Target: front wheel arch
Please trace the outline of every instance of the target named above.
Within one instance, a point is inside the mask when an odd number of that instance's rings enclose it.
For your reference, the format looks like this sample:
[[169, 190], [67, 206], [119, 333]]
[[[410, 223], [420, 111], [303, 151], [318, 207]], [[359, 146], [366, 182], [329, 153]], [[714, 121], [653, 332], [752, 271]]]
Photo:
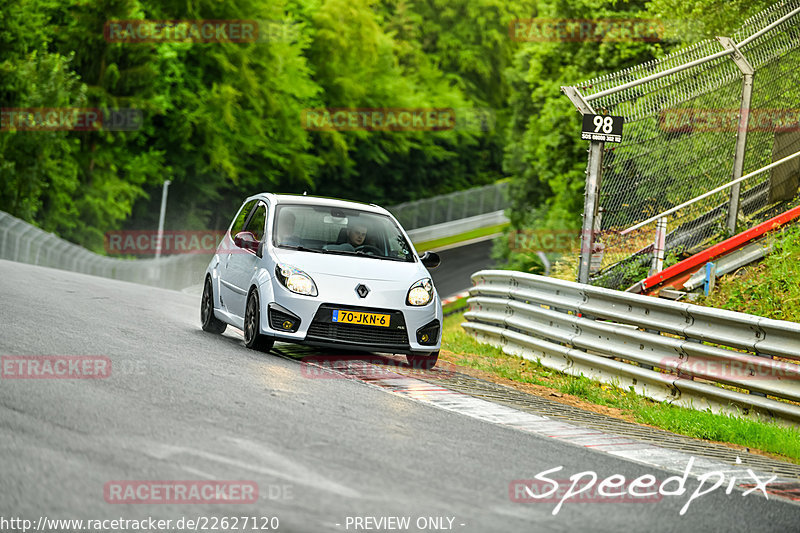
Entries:
[[268, 351], [274, 346], [274, 338], [261, 334], [261, 322], [262, 318], [261, 307], [261, 298], [257, 287], [254, 285], [249, 289], [246, 301], [243, 331], [245, 345], [249, 348], [261, 351]]
[[219, 334], [223, 333], [227, 327], [226, 323], [214, 316], [215, 302], [212, 277], [207, 274], [203, 284], [203, 292], [201, 298], [201, 326], [204, 331]]

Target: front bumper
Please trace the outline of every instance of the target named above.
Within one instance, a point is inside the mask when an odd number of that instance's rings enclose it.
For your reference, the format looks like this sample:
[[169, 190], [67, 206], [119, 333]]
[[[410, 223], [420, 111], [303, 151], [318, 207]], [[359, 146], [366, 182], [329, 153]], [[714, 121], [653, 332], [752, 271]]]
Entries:
[[[262, 316], [269, 318], [262, 321], [262, 333], [283, 341], [300, 343], [329, 348], [339, 348], [388, 353], [430, 353], [440, 350], [442, 315], [441, 303], [437, 293], [432, 302], [425, 306], [417, 307], [406, 305], [384, 305], [390, 302], [405, 301], [407, 290], [397, 290], [397, 283], [374, 281], [365, 281], [371, 290], [366, 298], [360, 298], [354, 289], [361, 281], [352, 279], [338, 279], [337, 286], [339, 299], [323, 299], [319, 296], [331, 296], [330, 291], [321, 291], [318, 297], [303, 296], [292, 293], [274, 279], [267, 283], [273, 298], [262, 298]], [[388, 327], [333, 322], [332, 315], [334, 310], [342, 310], [390, 315], [390, 322]]]

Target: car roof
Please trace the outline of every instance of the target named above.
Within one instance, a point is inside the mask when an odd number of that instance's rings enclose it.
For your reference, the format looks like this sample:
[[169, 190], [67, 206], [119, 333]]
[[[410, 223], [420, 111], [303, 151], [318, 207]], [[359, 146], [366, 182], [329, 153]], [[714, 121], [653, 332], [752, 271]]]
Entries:
[[377, 205], [333, 198], [314, 196], [265, 193], [260, 193], [247, 199], [256, 198], [271, 199], [273, 204], [287, 204], [314, 205], [336, 207], [354, 209], [381, 214], [390, 214], [387, 210]]

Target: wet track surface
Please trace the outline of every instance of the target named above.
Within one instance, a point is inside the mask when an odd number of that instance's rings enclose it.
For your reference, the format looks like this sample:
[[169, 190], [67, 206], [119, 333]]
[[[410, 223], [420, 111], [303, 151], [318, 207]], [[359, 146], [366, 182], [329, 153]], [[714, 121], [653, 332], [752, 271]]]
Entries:
[[[349, 518], [409, 516], [412, 524], [421, 517], [452, 517], [452, 530], [463, 531], [793, 531], [800, 520], [800, 506], [752, 493], [715, 491], [694, 500], [685, 515], [678, 514], [699, 482], [689, 478], [686, 494], [648, 502], [618, 503], [607, 500], [565, 504], [555, 516], [553, 502], [519, 503], [511, 500], [509, 488], [514, 480], [532, 479], [537, 473], [563, 465], [561, 478], [591, 469], [602, 479], [621, 474], [630, 479], [649, 474], [662, 479], [675, 473], [645, 465], [508, 424], [459, 412], [466, 396], [491, 401], [496, 413], [520, 413], [520, 421], [550, 409], [549, 416], [591, 428], [614, 423], [592, 414], [559, 414], [560, 407], [443, 369], [428, 374], [406, 367], [401, 357], [384, 359], [401, 381], [382, 381], [313, 369], [304, 357], [326, 355], [291, 345], [277, 345], [275, 353], [265, 354], [244, 349], [239, 331], [230, 328], [222, 337], [204, 333], [199, 328], [198, 296], [37, 267], [0, 261], [0, 285], [4, 304], [0, 309], [0, 355], [91, 355], [109, 357], [113, 368], [105, 379], [0, 379], [0, 457], [4, 470], [0, 486], [0, 516], [101, 519], [124, 517], [140, 519], [246, 515], [280, 517], [279, 531], [355, 531]], [[128, 504], [109, 503], [103, 495], [107, 483], [122, 480], [248, 480], [259, 487], [257, 503], [150, 503]], [[358, 368], [381, 367], [368, 361]], [[766, 471], [767, 463], [753, 466]]]

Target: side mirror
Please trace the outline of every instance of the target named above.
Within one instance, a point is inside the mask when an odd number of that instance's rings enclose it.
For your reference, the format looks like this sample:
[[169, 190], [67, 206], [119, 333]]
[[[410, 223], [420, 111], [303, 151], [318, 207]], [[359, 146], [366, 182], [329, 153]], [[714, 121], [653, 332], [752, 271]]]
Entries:
[[237, 233], [234, 237], [234, 244], [240, 248], [254, 252], [257, 252], [259, 246], [259, 242], [251, 232], [246, 231]]
[[440, 257], [437, 253], [429, 251], [425, 251], [420, 258], [422, 264], [428, 268], [435, 268], [440, 265], [441, 261]]

